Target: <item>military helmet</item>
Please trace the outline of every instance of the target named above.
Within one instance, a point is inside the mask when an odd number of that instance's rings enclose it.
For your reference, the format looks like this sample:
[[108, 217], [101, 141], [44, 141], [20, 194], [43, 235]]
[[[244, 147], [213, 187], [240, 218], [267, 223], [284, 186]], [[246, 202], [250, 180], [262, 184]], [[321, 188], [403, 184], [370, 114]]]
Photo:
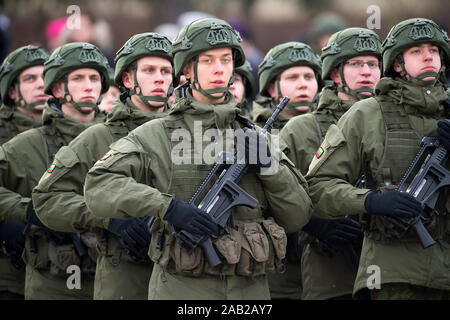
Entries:
[[347, 27], [346, 23], [342, 17], [332, 12], [323, 12], [318, 15], [312, 20], [310, 29], [309, 34], [310, 39], [315, 39], [324, 35], [328, 34], [332, 34], [339, 31], [344, 29]]
[[102, 86], [102, 93], [108, 92], [109, 84], [108, 67], [109, 65], [107, 60], [103, 53], [94, 45], [86, 42], [72, 42], [55, 49], [44, 65], [44, 92], [47, 94], [52, 95], [51, 88], [53, 84], [60, 80], [71, 71], [82, 68], [92, 68], [98, 70], [101, 76]]
[[259, 66], [258, 70], [260, 94], [266, 96], [268, 96], [267, 88], [268, 84], [276, 78], [280, 73], [289, 68], [295, 66], [308, 66], [313, 69], [319, 81], [320, 81], [321, 67], [321, 61], [319, 56], [312, 50], [310, 46], [301, 42], [288, 42], [276, 46], [270, 49]]
[[127, 70], [128, 66], [133, 62], [145, 56], [157, 56], [168, 59], [173, 65], [172, 45], [171, 41], [166, 37], [160, 34], [152, 32], [147, 32], [134, 35], [117, 51], [115, 59], [115, 69], [114, 78], [115, 82], [119, 87], [123, 87], [122, 78], [122, 73]]
[[19, 48], [11, 52], [4, 60], [0, 69], [0, 94], [3, 100], [8, 102], [9, 98], [8, 99], [7, 93], [9, 88], [13, 82], [24, 69], [34, 66], [39, 65], [43, 65], [49, 55], [46, 50], [38, 46], [28, 45]]
[[321, 50], [322, 66], [322, 80], [331, 80], [330, 77], [331, 71], [350, 58], [363, 55], [373, 55], [377, 57], [381, 60], [381, 41], [378, 35], [374, 31], [364, 28], [358, 28], [354, 27], [352, 28], [348, 28], [333, 34], [329, 39], [327, 45]]
[[253, 69], [251, 65], [247, 59], [244, 64], [237, 68], [235, 68], [235, 73], [237, 73], [241, 75], [245, 81], [244, 80], [245, 88], [245, 96], [247, 97], [251, 97], [257, 94], [256, 89], [257, 91], [255, 79], [253, 73]]
[[392, 70], [392, 65], [395, 58], [405, 50], [410, 47], [424, 43], [430, 43], [439, 47], [442, 54], [442, 65], [450, 66], [450, 51], [448, 43], [449, 39], [446, 32], [439, 27], [434, 21], [423, 18], [413, 18], [411, 19], [405, 20], [392, 27], [389, 33], [384, 41], [382, 46], [383, 60], [383, 72], [385, 76], [391, 76], [397, 74]]
[[242, 40], [238, 32], [229, 25], [226, 21], [215, 18], [204, 18], [193, 21], [181, 29], [176, 40], [173, 45], [174, 63], [176, 77], [180, 76], [185, 65], [193, 58], [202, 52], [213, 49], [228, 47], [233, 49], [234, 68], [241, 66], [245, 60], [245, 55], [240, 43]]

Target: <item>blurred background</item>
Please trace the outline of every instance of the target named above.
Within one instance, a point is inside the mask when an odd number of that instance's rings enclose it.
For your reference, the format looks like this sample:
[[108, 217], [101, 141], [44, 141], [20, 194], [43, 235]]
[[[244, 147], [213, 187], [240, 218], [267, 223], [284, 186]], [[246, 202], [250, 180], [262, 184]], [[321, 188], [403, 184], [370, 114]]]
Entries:
[[[204, 16], [213, 16], [226, 20], [239, 31], [244, 40], [243, 47], [250, 62], [256, 67], [270, 48], [280, 43], [288, 41], [305, 41], [318, 51], [327, 40], [329, 35], [339, 29], [351, 26], [368, 27], [368, 22], [377, 27], [375, 31], [384, 39], [392, 26], [402, 20], [413, 17], [421, 17], [433, 19], [449, 32], [450, 0], [444, 0], [298, 0], [125, 0], [99, 0], [95, 1], [57, 0], [0, 0], [0, 52], [2, 61], [9, 51], [28, 44], [37, 44], [51, 50], [69, 41], [87, 41], [95, 44], [103, 50], [112, 64], [116, 50], [135, 33], [154, 31], [162, 33], [174, 40], [180, 28], [191, 21]], [[79, 27], [73, 26], [79, 22]]]

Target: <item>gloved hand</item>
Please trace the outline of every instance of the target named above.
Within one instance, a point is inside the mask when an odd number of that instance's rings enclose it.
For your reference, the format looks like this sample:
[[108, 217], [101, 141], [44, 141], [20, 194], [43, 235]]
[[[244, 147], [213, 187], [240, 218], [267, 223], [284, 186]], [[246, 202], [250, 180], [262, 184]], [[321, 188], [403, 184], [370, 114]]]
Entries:
[[9, 256], [12, 264], [18, 269], [20, 269], [25, 266], [25, 264], [21, 256], [25, 246], [25, 237], [23, 233], [26, 225], [23, 221], [7, 220], [0, 223], [0, 242], [4, 247], [8, 256]]
[[413, 218], [420, 215], [422, 211], [422, 205], [414, 197], [409, 194], [395, 190], [382, 193], [372, 192], [365, 198], [365, 207], [368, 214], [376, 216], [390, 216], [400, 218]]
[[151, 239], [151, 235], [146, 223], [142, 219], [136, 218], [125, 219], [127, 220], [117, 219], [110, 219], [107, 229], [119, 237], [122, 244], [128, 251], [128, 254], [138, 261], [146, 258]]
[[52, 230], [45, 226], [38, 217], [35, 210], [34, 211], [34, 206], [32, 201], [30, 201], [27, 208], [26, 219], [28, 223], [38, 226], [45, 229], [49, 231], [53, 231]]
[[303, 227], [303, 230], [309, 233], [314, 236], [320, 240], [326, 242], [330, 246], [336, 245], [337, 246], [345, 244], [350, 243], [362, 237], [362, 233], [360, 224], [356, 221], [350, 218], [343, 218], [336, 220], [321, 219], [314, 216], [313, 215], [308, 224]]
[[166, 220], [173, 225], [179, 228], [187, 231], [191, 233], [195, 233], [201, 235], [206, 235], [219, 234], [220, 226], [213, 221], [206, 213], [198, 208], [183, 201], [178, 199], [173, 199], [169, 206], [163, 220]]
[[438, 122], [438, 126], [437, 130], [438, 134], [438, 138], [442, 145], [448, 150], [450, 150], [450, 119], [445, 119], [447, 120], [442, 120]]
[[[265, 168], [269, 168], [271, 165], [271, 154], [270, 149], [268, 145], [266, 137], [261, 133], [254, 130], [245, 127], [243, 131], [239, 130], [236, 132], [238, 156], [241, 152], [245, 152], [245, 158], [250, 165], [254, 166], [258, 169]], [[242, 150], [242, 146], [240, 144], [244, 141], [244, 150]]]

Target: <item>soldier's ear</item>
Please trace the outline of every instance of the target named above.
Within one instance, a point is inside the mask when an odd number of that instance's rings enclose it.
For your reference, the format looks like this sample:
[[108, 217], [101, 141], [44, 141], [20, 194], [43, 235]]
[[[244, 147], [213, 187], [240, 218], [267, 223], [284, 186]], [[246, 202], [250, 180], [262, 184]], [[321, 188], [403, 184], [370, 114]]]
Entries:
[[134, 81], [132, 76], [130, 75], [132, 74], [127, 71], [123, 71], [121, 77], [122, 75], [122, 82], [124, 86], [128, 89], [132, 89], [134, 85]]
[[392, 65], [393, 65], [394, 70], [398, 73], [401, 74], [402, 70], [397, 58], [395, 58]]
[[15, 83], [11, 85], [7, 92], [8, 97], [13, 101], [17, 101], [16, 100], [18, 97], [17, 90], [17, 86]]
[[52, 95], [56, 98], [63, 98], [64, 94], [64, 84], [62, 81], [58, 81], [52, 85], [51, 89]]
[[331, 80], [339, 86], [342, 85], [341, 77], [339, 72], [337, 68], [336, 68], [331, 71], [330, 76]]
[[187, 80], [191, 79], [193, 74], [193, 63], [191, 59], [184, 67], [183, 70], [183, 74]]
[[275, 91], [275, 84], [273, 81], [269, 83], [267, 87], [267, 91], [272, 98], [276, 98], [277, 96], [276, 92]]

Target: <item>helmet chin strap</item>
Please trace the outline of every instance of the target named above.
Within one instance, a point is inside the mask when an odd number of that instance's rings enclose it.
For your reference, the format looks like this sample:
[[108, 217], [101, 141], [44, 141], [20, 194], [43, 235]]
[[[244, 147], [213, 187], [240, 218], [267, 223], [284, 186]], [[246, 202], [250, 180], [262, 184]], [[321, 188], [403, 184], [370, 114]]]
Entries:
[[[364, 87], [356, 89], [349, 89], [351, 88], [347, 85], [343, 72], [343, 63], [341, 63], [339, 67], [339, 72], [342, 82], [342, 87], [337, 86], [337, 92], [341, 92], [347, 94], [356, 98], [359, 100], [362, 100], [369, 97], [373, 95], [373, 88]], [[368, 93], [371, 95], [365, 95], [361, 93]]]
[[[57, 100], [60, 105], [67, 103], [71, 104], [77, 111], [83, 114], [89, 114], [94, 110], [96, 114], [100, 111], [98, 107], [98, 103], [99, 104], [101, 100], [101, 95], [99, 98], [97, 102], [96, 103], [86, 102], [75, 102], [73, 98], [68, 89], [68, 80], [67, 76], [65, 76], [63, 81], [64, 85], [64, 94], [63, 98], [58, 98]], [[88, 110], [82, 109], [83, 108], [88, 108]], [[71, 99], [67, 99], [68, 96]]]
[[[286, 106], [288, 109], [297, 115], [299, 115], [307, 113], [312, 110], [313, 104], [314, 106], [314, 101], [310, 102], [306, 101], [299, 101], [301, 102], [296, 102], [288, 103]], [[277, 89], [277, 100], [280, 101], [283, 97], [281, 93], [280, 82], [280, 77], [277, 77], [276, 81]], [[309, 111], [300, 111], [295, 108], [301, 106], [305, 106], [309, 107]]]
[[20, 86], [20, 82], [18, 82], [17, 85], [17, 90], [19, 98], [18, 102], [16, 103], [16, 107], [23, 107], [34, 113], [38, 113], [40, 114], [44, 111], [42, 110], [36, 109], [35, 107], [39, 105], [44, 105], [46, 102], [46, 100], [39, 100], [32, 103], [26, 103], [26, 102], [21, 93]]
[[[439, 73], [433, 72], [426, 72], [419, 75], [415, 77], [411, 76], [407, 71], [405, 67], [405, 63], [402, 54], [397, 55], [398, 62], [402, 70], [402, 73], [401, 78], [406, 81], [422, 86], [434, 86], [438, 80], [441, 72], [445, 72], [445, 66], [442, 67]], [[428, 77], [432, 77], [435, 79], [425, 81], [423, 79]], [[440, 61], [443, 61], [442, 57]]]
[[[173, 91], [173, 82], [171, 85], [169, 89], [168, 93], [166, 97], [154, 96], [144, 96], [142, 93], [142, 89], [139, 84], [137, 78], [137, 65], [135, 61], [132, 66], [133, 70], [133, 72], [134, 86], [132, 90], [130, 90], [129, 95], [130, 97], [135, 94], [139, 97], [144, 104], [146, 106], [151, 109], [156, 110], [160, 109], [162, 107], [166, 104], [169, 99], [169, 98]], [[152, 105], [151, 102], [163, 102], [163, 105], [157, 106]]]
[[[194, 66], [193, 64], [194, 71], [194, 79], [193, 83], [190, 83], [190, 88], [198, 91], [203, 95], [208, 98], [214, 100], [219, 100], [225, 97], [228, 92], [229, 92], [229, 88], [234, 81], [234, 75], [231, 77], [229, 82], [227, 86], [222, 88], [205, 89], [201, 88], [200, 84], [198, 81], [198, 75], [197, 71], [198, 65], [198, 57], [194, 57]], [[214, 96], [211, 94], [215, 94], [217, 93], [221, 93], [221, 95], [219, 96]], [[196, 84], [198, 85], [196, 88]]]

